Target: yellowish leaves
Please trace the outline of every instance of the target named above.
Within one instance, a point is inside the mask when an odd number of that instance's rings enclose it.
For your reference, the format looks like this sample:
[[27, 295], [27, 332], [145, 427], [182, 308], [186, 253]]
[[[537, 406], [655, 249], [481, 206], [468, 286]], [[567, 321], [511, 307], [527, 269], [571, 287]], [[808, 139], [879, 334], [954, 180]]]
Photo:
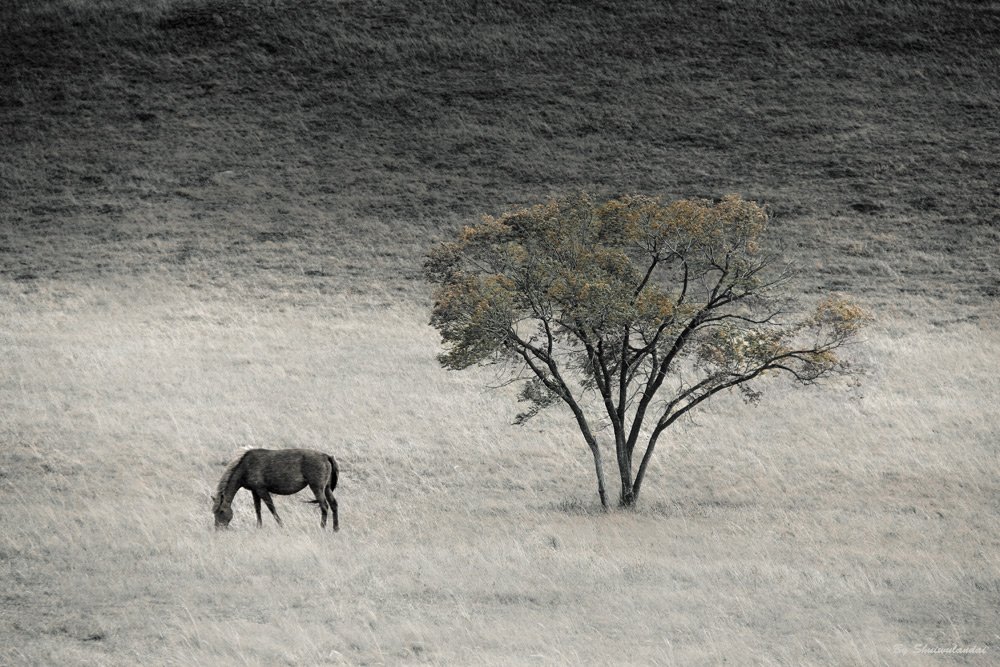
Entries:
[[[516, 323], [535, 318], [567, 324], [601, 335], [626, 329], [638, 332], [665, 332], [684, 325], [702, 305], [695, 302], [688, 291], [683, 306], [676, 302], [698, 276], [714, 281], [738, 297], [759, 288], [758, 270], [766, 263], [757, 255], [768, 219], [765, 209], [734, 194], [720, 201], [686, 200], [664, 203], [660, 198], [632, 195], [602, 202], [584, 194], [528, 207], [513, 208], [496, 217], [484, 216], [478, 224], [464, 227], [455, 242], [437, 247], [425, 264], [425, 276], [438, 286], [433, 324], [454, 347], [456, 364], [479, 354], [488, 354]], [[743, 342], [744, 348], [730, 347], [726, 355], [757, 354]]]
[[765, 208], [752, 201], [745, 201], [735, 194], [728, 196], [716, 203], [708, 200], [681, 200], [664, 205], [661, 199], [637, 195], [627, 196], [604, 203], [597, 210], [598, 217], [606, 228], [614, 227], [615, 233], [623, 242], [636, 243], [648, 248], [663, 248], [683, 251], [701, 246], [715, 253], [738, 253], [754, 255], [761, 251], [760, 240], [767, 228], [768, 218]]
[[839, 362], [839, 360], [832, 350], [822, 350], [807, 355], [808, 360], [813, 366], [824, 369], [833, 369]]
[[558, 271], [551, 282], [546, 294], [549, 302], [575, 319], [589, 320], [605, 311], [614, 300], [614, 291], [611, 284], [597, 275], [568, 269]]
[[873, 318], [870, 311], [852, 302], [849, 298], [838, 295], [831, 295], [819, 303], [812, 319], [813, 324], [820, 326], [824, 325], [831, 326], [838, 338], [846, 338], [855, 334], [863, 327], [870, 323]]
[[507, 338], [511, 325], [515, 283], [505, 275], [477, 275], [473, 273], [461, 272], [452, 275], [447, 283], [441, 285], [435, 294], [435, 302], [431, 323], [440, 331], [443, 340], [450, 349], [439, 358], [446, 367], [460, 369], [480, 361], [497, 351]]
[[636, 301], [636, 312], [640, 320], [656, 325], [673, 320], [677, 314], [677, 303], [667, 295], [657, 290], [650, 290], [646, 289]]
[[731, 372], [742, 372], [761, 367], [790, 350], [785, 346], [784, 335], [781, 331], [754, 329], [732, 326], [719, 326], [702, 348], [702, 359]]
[[758, 241], [767, 229], [768, 217], [765, 209], [752, 201], [746, 201], [734, 194], [726, 197], [717, 203], [706, 200], [684, 200], [672, 203], [669, 208], [676, 228], [674, 232], [682, 232], [696, 242], [712, 246], [721, 246], [726, 252], [743, 251], [749, 254], [756, 254], [760, 249]]
[[464, 226], [459, 235], [459, 242], [464, 245], [470, 245], [478, 243], [494, 243], [501, 242], [509, 236], [511, 229], [502, 219], [498, 220], [489, 216], [484, 216], [480, 225], [476, 226]]

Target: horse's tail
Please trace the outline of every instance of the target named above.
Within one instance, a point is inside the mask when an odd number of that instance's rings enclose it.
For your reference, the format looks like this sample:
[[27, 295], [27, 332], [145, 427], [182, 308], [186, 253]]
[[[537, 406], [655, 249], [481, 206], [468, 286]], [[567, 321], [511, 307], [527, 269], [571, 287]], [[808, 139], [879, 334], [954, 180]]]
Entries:
[[335, 459], [331, 456], [327, 455], [327, 457], [332, 467], [331, 475], [330, 486], [331, 491], [336, 489], [338, 481], [339, 473], [339, 467]]

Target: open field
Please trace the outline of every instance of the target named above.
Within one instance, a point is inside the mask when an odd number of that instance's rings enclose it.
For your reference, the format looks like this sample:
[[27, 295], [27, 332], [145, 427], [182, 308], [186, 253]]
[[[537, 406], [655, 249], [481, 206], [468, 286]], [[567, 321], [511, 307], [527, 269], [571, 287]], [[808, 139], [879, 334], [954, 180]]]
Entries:
[[[419, 309], [336, 300], [279, 312], [220, 291], [205, 299], [149, 283], [114, 291], [91, 287], [56, 296], [4, 294], [3, 456], [0, 482], [4, 503], [0, 556], [4, 584], [0, 662], [7, 664], [511, 664], [940, 664], [940, 656], [896, 655], [894, 645], [1000, 648], [1000, 534], [995, 516], [1000, 492], [995, 368], [1000, 342], [970, 325], [929, 333], [898, 322], [886, 322], [872, 335], [867, 352], [878, 361], [863, 395], [831, 390], [783, 395], [780, 386], [756, 409], [728, 399], [680, 432], [661, 451], [639, 512], [602, 514], [592, 484], [589, 454], [570, 424], [554, 413], [523, 429], [508, 426], [516, 408], [505, 391], [485, 392], [486, 378], [447, 373], [435, 367], [436, 342]], [[276, 499], [287, 525], [256, 530], [249, 495], [238, 496], [232, 530], [211, 531], [210, 496], [224, 463], [245, 446], [317, 446], [341, 459], [341, 533], [319, 532], [316, 507]], [[989, 653], [969, 662], [991, 664]]]
[[[0, 8], [0, 664], [190, 665], [415, 664], [903, 665], [995, 664], [1000, 647], [1000, 187], [1000, 4], [987, 2], [901, 1], [524, 3], [375, 0], [17, 0]], [[585, 188], [605, 195], [641, 191], [671, 198], [739, 193], [772, 206], [775, 234], [802, 269], [798, 285], [807, 301], [831, 289], [854, 293], [878, 315], [857, 357], [871, 368], [862, 385], [793, 392], [777, 382], [755, 408], [726, 396], [661, 442], [636, 512], [600, 512], [589, 453], [570, 422], [555, 411], [516, 429], [513, 388], [486, 390], [490, 373], [441, 371], [419, 264], [429, 246], [471, 218]], [[276, 498], [287, 527], [255, 529], [250, 495], [238, 495], [232, 530], [212, 531], [209, 497], [226, 462], [246, 446], [319, 448], [341, 460], [341, 533], [320, 533], [316, 507]], [[972, 655], [921, 653], [917, 647], [977, 649]]]

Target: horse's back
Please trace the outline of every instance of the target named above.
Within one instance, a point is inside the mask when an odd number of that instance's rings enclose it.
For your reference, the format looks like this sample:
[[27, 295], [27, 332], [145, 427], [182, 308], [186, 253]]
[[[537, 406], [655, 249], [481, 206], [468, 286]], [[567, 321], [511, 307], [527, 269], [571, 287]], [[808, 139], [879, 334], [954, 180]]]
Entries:
[[244, 460], [246, 467], [246, 477], [250, 487], [259, 487], [271, 493], [286, 495], [296, 493], [312, 483], [325, 482], [330, 476], [329, 457], [324, 453], [314, 450], [300, 449], [269, 450], [265, 449], [248, 450]]

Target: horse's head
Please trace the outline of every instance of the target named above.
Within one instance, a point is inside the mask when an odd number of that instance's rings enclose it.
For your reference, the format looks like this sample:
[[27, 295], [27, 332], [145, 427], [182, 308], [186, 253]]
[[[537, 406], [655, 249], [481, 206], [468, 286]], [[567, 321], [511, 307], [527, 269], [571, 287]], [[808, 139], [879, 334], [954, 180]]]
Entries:
[[223, 503], [220, 498], [213, 497], [213, 513], [215, 517], [215, 529], [226, 528], [232, 519], [233, 515], [231, 504]]

